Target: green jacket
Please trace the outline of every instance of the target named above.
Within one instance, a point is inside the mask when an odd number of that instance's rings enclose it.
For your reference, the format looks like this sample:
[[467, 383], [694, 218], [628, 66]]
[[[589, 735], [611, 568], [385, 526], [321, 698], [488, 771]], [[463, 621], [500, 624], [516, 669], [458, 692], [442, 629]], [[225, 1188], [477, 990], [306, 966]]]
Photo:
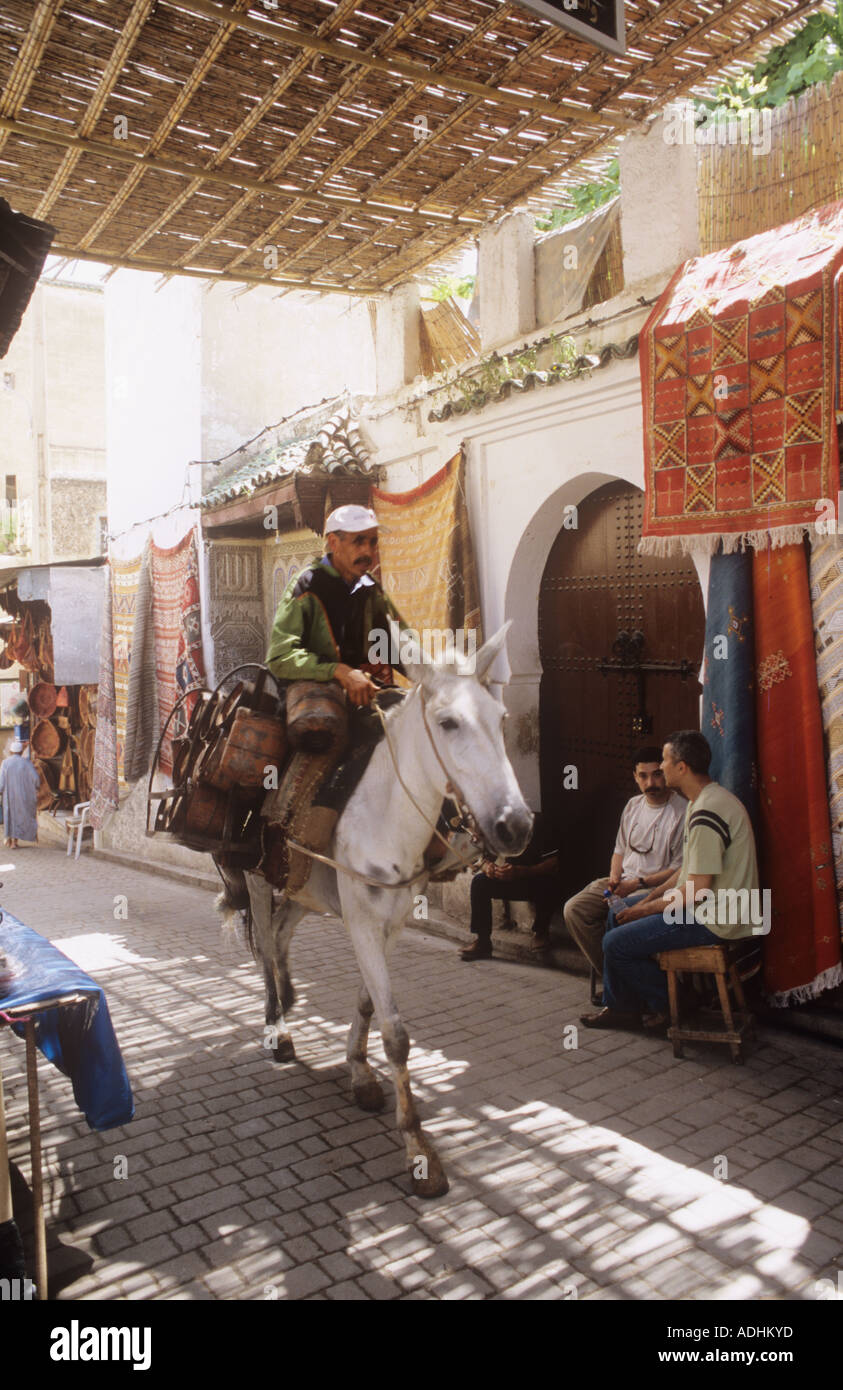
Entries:
[[[279, 680], [330, 681], [340, 661], [356, 669], [369, 661], [370, 641], [369, 634], [372, 630], [389, 634], [389, 619], [396, 621], [402, 628], [406, 626], [391, 601], [378, 584], [368, 576], [351, 590], [326, 558], [318, 558], [288, 584], [276, 613], [265, 663]], [[398, 655], [394, 652], [395, 661], [387, 664], [398, 665]]]

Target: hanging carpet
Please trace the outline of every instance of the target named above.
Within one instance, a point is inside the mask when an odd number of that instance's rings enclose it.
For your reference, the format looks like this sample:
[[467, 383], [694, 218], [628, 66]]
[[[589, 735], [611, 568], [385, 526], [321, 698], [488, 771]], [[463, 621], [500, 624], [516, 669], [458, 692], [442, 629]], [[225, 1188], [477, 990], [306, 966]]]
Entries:
[[825, 733], [828, 795], [831, 824], [834, 870], [837, 889], [839, 923], [843, 932], [843, 541], [836, 536], [817, 540], [812, 547], [810, 570], [817, 671], [823, 725]]
[[148, 540], [143, 552], [134, 605], [134, 617], [129, 668], [123, 773], [126, 783], [135, 783], [147, 774], [159, 732], [153, 599], [151, 544]]
[[750, 553], [718, 554], [712, 556], [706, 612], [705, 659], [701, 731], [712, 748], [711, 776], [740, 800], [748, 812], [756, 830], [758, 825], [756, 747], [754, 619], [752, 577], [752, 558]]
[[[176, 546], [166, 549], [150, 544], [155, 662], [158, 715], [158, 734], [162, 731], [179, 696], [204, 684], [204, 667], [202, 655], [199, 609], [198, 562], [195, 531], [191, 530]], [[161, 747], [159, 766], [166, 773], [172, 772], [172, 728], [168, 732]]]
[[759, 791], [760, 865], [761, 880], [771, 891], [771, 932], [764, 940], [764, 985], [773, 1005], [805, 1002], [843, 981], [836, 883], [833, 862], [823, 739], [807, 561], [803, 544], [755, 553], [753, 558]]
[[112, 613], [113, 628], [115, 723], [119, 781], [126, 786], [123, 774], [127, 716], [130, 660], [134, 627], [135, 607], [143, 556], [139, 555], [130, 561], [111, 560], [113, 604]]
[[97, 715], [91, 800], [90, 821], [95, 829], [101, 829], [107, 814], [118, 807], [118, 771], [116, 714], [114, 679], [113, 608], [112, 577], [110, 570], [106, 576], [97, 696]]
[[670, 280], [642, 330], [640, 355], [644, 414], [645, 512], [640, 552], [660, 555], [695, 550], [714, 553], [721, 539], [726, 553], [743, 546], [779, 546], [797, 542], [816, 520], [818, 499], [837, 499], [839, 465], [834, 410], [837, 365], [834, 282], [843, 262], [843, 203], [835, 203], [718, 252], [686, 262]]
[[412, 491], [394, 494], [372, 489], [373, 506], [381, 527], [379, 545], [382, 585], [409, 626], [421, 633], [424, 629], [476, 631], [478, 645], [482, 639], [478, 582], [470, 534], [464, 486], [464, 462], [459, 453], [428, 481]]

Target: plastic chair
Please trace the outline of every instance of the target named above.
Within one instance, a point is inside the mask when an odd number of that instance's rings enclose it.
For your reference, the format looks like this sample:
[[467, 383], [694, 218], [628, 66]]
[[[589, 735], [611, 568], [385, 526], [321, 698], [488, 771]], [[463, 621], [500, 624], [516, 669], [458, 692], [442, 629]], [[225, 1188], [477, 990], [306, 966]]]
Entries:
[[78, 859], [80, 852], [84, 829], [89, 826], [88, 815], [91, 803], [87, 800], [86, 802], [75, 804], [73, 814], [65, 823], [68, 834], [67, 845], [67, 856], [70, 856], [73, 843], [74, 830], [76, 833], [76, 845], [74, 858]]

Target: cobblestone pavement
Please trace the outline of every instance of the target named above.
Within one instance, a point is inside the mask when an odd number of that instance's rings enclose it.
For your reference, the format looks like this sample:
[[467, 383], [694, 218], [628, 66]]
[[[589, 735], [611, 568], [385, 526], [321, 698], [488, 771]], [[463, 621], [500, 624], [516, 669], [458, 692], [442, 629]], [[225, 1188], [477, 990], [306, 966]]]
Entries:
[[[843, 1050], [811, 1039], [764, 1032], [745, 1066], [732, 1066], [726, 1048], [697, 1049], [685, 1061], [674, 1061], [668, 1042], [628, 1034], [571, 1032], [586, 1002], [584, 982], [557, 972], [504, 963], [461, 964], [452, 945], [409, 931], [395, 952], [392, 978], [413, 1042], [411, 1069], [425, 1124], [439, 1146], [452, 1183], [447, 1197], [428, 1203], [410, 1197], [391, 1111], [367, 1116], [352, 1105], [343, 1049], [358, 979], [341, 924], [313, 916], [300, 929], [292, 953], [300, 1000], [291, 1019], [300, 1061], [281, 1068], [263, 1050], [262, 990], [253, 962], [221, 937], [209, 892], [88, 857], [74, 863], [52, 849], [23, 849], [0, 895], [3, 906], [45, 933], [103, 984], [136, 1094], [137, 1119], [125, 1128], [93, 1134], [74, 1105], [69, 1083], [42, 1059], [40, 1068], [50, 1240], [63, 1298], [252, 1299], [278, 1298], [736, 1299], [817, 1297], [816, 1279], [843, 1269]], [[13, 1161], [28, 1175], [22, 1045], [5, 1030], [0, 1036]], [[373, 1034], [373, 1064], [386, 1073], [379, 1035]], [[117, 894], [127, 897], [128, 920], [114, 920]], [[128, 1159], [128, 1177], [114, 1178], [116, 1154]]]

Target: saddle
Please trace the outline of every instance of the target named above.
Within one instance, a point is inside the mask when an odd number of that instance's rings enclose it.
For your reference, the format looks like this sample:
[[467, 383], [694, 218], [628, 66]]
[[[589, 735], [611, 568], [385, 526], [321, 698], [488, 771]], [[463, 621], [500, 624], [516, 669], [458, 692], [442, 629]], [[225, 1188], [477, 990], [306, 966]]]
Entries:
[[[383, 737], [383, 727], [372, 709], [354, 709], [349, 712], [346, 748], [334, 747], [325, 752], [295, 751], [284, 771], [278, 788], [267, 793], [261, 812], [263, 827], [261, 835], [262, 856], [258, 869], [274, 887], [301, 901], [312, 869], [313, 859], [287, 845], [291, 839], [318, 853], [326, 853], [332, 841], [337, 821], [363, 776], [376, 747]], [[385, 710], [403, 698], [403, 692], [396, 690], [380, 691], [379, 704]]]

